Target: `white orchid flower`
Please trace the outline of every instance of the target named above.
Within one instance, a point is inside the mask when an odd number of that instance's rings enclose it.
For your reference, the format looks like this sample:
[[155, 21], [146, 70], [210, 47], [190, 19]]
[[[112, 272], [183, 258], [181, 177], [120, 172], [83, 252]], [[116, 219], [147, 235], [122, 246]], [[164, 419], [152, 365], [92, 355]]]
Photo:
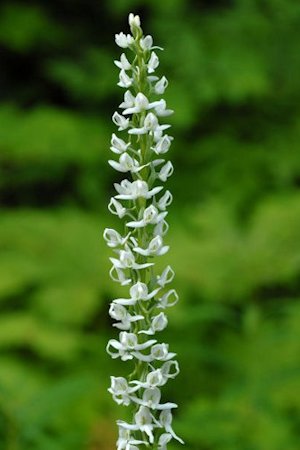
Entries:
[[164, 270], [161, 275], [157, 277], [157, 284], [162, 287], [163, 287], [173, 281], [175, 274], [174, 270], [168, 265]]
[[138, 411], [134, 416], [135, 420], [135, 424], [129, 424], [123, 421], [117, 421], [118, 425], [128, 430], [139, 430], [146, 433], [148, 437], [151, 444], [154, 442], [153, 428], [159, 425], [158, 421], [156, 421], [148, 408], [144, 406], [141, 406]]
[[174, 111], [170, 109], [166, 109], [166, 101], [162, 99], [156, 107], [155, 105], [155, 112], [158, 117], [166, 117], [171, 115], [175, 112]]
[[110, 316], [114, 319], [119, 321], [118, 323], [114, 323], [113, 326], [119, 329], [127, 331], [131, 329], [131, 323], [139, 320], [143, 320], [145, 316], [141, 315], [131, 315], [123, 305], [112, 302], [109, 311]]
[[165, 343], [161, 343], [163, 344], [156, 344], [151, 347], [151, 352], [149, 355], [139, 354], [136, 357], [142, 361], [148, 362], [152, 362], [156, 360], [159, 361], [167, 361], [173, 358], [177, 354], [168, 351], [169, 346]]
[[131, 402], [130, 395], [135, 392], [139, 388], [137, 387], [130, 387], [127, 382], [126, 378], [122, 377], [117, 377], [111, 376], [111, 387], [107, 389], [112, 395], [116, 403], [121, 404], [128, 406]]
[[132, 67], [125, 54], [126, 53], [122, 53], [120, 57], [120, 62], [119, 60], [115, 60], [114, 62], [116, 66], [122, 70], [126, 71], [131, 69], [131, 67]]
[[156, 94], [164, 94], [165, 91], [168, 85], [168, 81], [166, 77], [164, 76], [158, 81], [157, 81], [154, 87], [154, 90]]
[[120, 72], [119, 77], [119, 81], [117, 84], [118, 86], [123, 88], [127, 88], [131, 86], [133, 82], [133, 78], [131, 78], [127, 75], [126, 71], [122, 69]]
[[133, 250], [137, 253], [141, 255], [146, 256], [163, 255], [168, 252], [169, 248], [169, 246], [164, 246], [163, 243], [162, 237], [159, 235], [153, 238], [146, 249], [143, 249], [139, 247], [134, 247]]
[[132, 228], [140, 228], [144, 227], [148, 225], [152, 225], [156, 224], [160, 222], [165, 218], [168, 213], [167, 212], [159, 213], [158, 209], [153, 205], [148, 206], [150, 207], [145, 208], [142, 219], [138, 221], [131, 221], [126, 223], [126, 226]]
[[173, 408], [177, 408], [178, 406], [177, 404], [168, 402], [169, 403], [160, 404], [161, 394], [161, 390], [157, 387], [153, 387], [155, 388], [146, 388], [141, 399], [135, 396], [130, 397], [135, 403], [148, 407], [149, 409], [160, 410], [169, 410]]
[[126, 208], [122, 206], [123, 205], [114, 198], [111, 198], [110, 202], [108, 206], [109, 211], [113, 214], [118, 216], [119, 218], [123, 218], [126, 214], [127, 213], [127, 209]]
[[163, 313], [162, 312], [152, 318], [151, 327], [147, 330], [143, 330], [139, 331], [139, 335], [140, 334], [154, 335], [156, 332], [163, 331], [166, 327], [168, 323], [168, 321], [167, 316]]
[[111, 142], [111, 146], [110, 148], [112, 152], [117, 154], [121, 154], [127, 150], [130, 145], [130, 143], [125, 143], [125, 141], [119, 138], [113, 133], [112, 135]]
[[148, 67], [148, 73], [153, 73], [158, 66], [159, 64], [159, 59], [155, 52], [152, 52], [150, 58], [148, 62], [147, 69]]
[[167, 410], [163, 410], [160, 415], [159, 420], [161, 424], [171, 436], [182, 444], [184, 444], [184, 441], [176, 435], [171, 426], [172, 420], [173, 419], [172, 415], [171, 410], [165, 409]]
[[175, 289], [171, 289], [158, 300], [159, 304], [156, 306], [159, 308], [165, 309], [165, 308], [173, 306], [177, 303], [179, 298], [177, 293]]
[[159, 200], [157, 203], [158, 208], [161, 210], [165, 211], [171, 204], [173, 200], [173, 197], [170, 191], [167, 190]]
[[170, 136], [166, 135], [163, 135], [158, 141], [154, 147], [151, 147], [154, 152], [159, 155], [162, 154], [167, 153], [170, 147], [172, 139], [174, 139]]
[[115, 112], [112, 117], [113, 122], [118, 126], [118, 130], [120, 131], [125, 130], [128, 128], [129, 124], [129, 119], [124, 118], [124, 117], [117, 112]]
[[116, 199], [131, 200], [135, 200], [140, 197], [146, 198], [147, 199], [152, 197], [163, 189], [162, 185], [149, 190], [147, 182], [140, 180], [133, 181], [132, 183], [127, 180], [123, 180], [120, 184], [115, 183], [114, 185], [116, 190], [119, 194], [115, 196]]
[[144, 301], [142, 302], [148, 301], [155, 297], [155, 295], [159, 292], [160, 288], [160, 287], [155, 289], [151, 292], [149, 294], [148, 290], [148, 286], [144, 283], [140, 282], [136, 282], [130, 289], [130, 299], [121, 298], [117, 299], [114, 300], [114, 303], [119, 304], [125, 306], [133, 306], [139, 301]]
[[171, 162], [169, 160], [161, 169], [158, 175], [158, 177], [161, 181], [165, 182], [172, 174], [174, 170], [174, 168]]
[[120, 250], [119, 259], [113, 258], [111, 257], [110, 259], [114, 266], [120, 269], [135, 269], [137, 270], [146, 268], [151, 266], [155, 263], [149, 263], [139, 264], [135, 261], [135, 257], [131, 250], [125, 249], [127, 250]]
[[167, 445], [172, 439], [172, 435], [168, 433], [164, 433], [159, 437], [158, 446], [158, 450], [167, 450]]
[[109, 274], [112, 280], [119, 283], [123, 286], [126, 286], [132, 282], [131, 278], [127, 278], [123, 270], [117, 267], [113, 266], [112, 267], [109, 272]]
[[[130, 333], [125, 331], [121, 331], [119, 337], [119, 341], [115, 339], [111, 339], [108, 343], [106, 349], [113, 359], [120, 357], [124, 361], [132, 359], [139, 356], [141, 350], [144, 350], [150, 347], [158, 341], [152, 339], [141, 344], [138, 344], [138, 338], [134, 333]], [[112, 351], [111, 348], [115, 349], [117, 351]]]
[[115, 34], [115, 41], [118, 46], [122, 48], [126, 48], [130, 46], [134, 41], [133, 37], [129, 34], [126, 35], [122, 32], [118, 34]]
[[113, 248], [124, 245], [127, 241], [130, 235], [130, 233], [128, 233], [126, 237], [122, 237], [116, 230], [110, 228], [106, 228], [104, 231], [103, 236], [106, 241], [108, 246], [112, 248]]
[[161, 133], [166, 129], [170, 128], [171, 125], [167, 124], [161, 125], [160, 126], [158, 120], [155, 114], [151, 112], [149, 112], [146, 116], [144, 120], [143, 127], [139, 128], [135, 128], [129, 129], [128, 133], [130, 134], [141, 135], [145, 134], [150, 133], [150, 134]]
[[132, 450], [132, 446], [138, 445], [141, 444], [147, 444], [147, 441], [137, 440], [131, 437], [131, 435], [130, 430], [123, 428], [119, 426], [119, 436], [117, 442], [117, 450]]
[[119, 159], [119, 163], [114, 160], [107, 160], [111, 167], [112, 167], [116, 170], [123, 173], [130, 172], [135, 173], [141, 170], [144, 166], [140, 167], [139, 162], [135, 159], [131, 157], [128, 153], [124, 152], [125, 153], [122, 153]]

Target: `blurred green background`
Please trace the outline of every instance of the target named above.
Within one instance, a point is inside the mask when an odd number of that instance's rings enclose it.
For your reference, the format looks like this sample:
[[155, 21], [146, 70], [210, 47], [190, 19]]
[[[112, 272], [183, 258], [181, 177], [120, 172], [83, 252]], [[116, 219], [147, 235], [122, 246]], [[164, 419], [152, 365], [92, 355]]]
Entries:
[[0, 200], [0, 450], [113, 450], [116, 436], [115, 419], [124, 417], [125, 410], [114, 405], [107, 391], [109, 376], [129, 372], [129, 365], [110, 360], [105, 351], [106, 340], [116, 335], [107, 313], [110, 300], [124, 291], [109, 281], [109, 252], [102, 240], [103, 228], [115, 224], [106, 207], [117, 175], [108, 165], [112, 113], [120, 102], [122, 90], [116, 87], [119, 72], [112, 62], [121, 53], [114, 43], [114, 32], [128, 31], [127, 16], [130, 11], [141, 14], [145, 32], [153, 34], [156, 44], [164, 47], [159, 74], [166, 74], [170, 82], [166, 100], [176, 113], [172, 119], [174, 142], [170, 155], [177, 171], [168, 184], [175, 198], [169, 214], [171, 251], [164, 259], [176, 269], [175, 286], [182, 300], [170, 313], [170, 325], [163, 337], [178, 354], [182, 370], [180, 376], [166, 387], [166, 398], [180, 404], [173, 427], [186, 440], [188, 450], [300, 450], [300, 174], [300, 3], [294, 0], [44, 0], [4, 1], [0, 3]]

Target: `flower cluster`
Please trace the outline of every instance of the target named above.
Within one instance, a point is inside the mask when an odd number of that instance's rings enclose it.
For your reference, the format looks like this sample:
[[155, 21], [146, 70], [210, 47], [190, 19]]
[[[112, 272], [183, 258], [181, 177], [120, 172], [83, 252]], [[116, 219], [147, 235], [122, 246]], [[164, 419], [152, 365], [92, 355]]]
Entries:
[[116, 256], [111, 258], [112, 266], [110, 273], [112, 279], [129, 289], [128, 298], [119, 298], [112, 301], [109, 311], [110, 316], [115, 320], [114, 326], [120, 330], [118, 339], [112, 339], [108, 342], [107, 351], [111, 357], [133, 362], [134, 370], [128, 378], [112, 376], [109, 391], [118, 404], [134, 407], [132, 422], [118, 421], [119, 433], [117, 444], [117, 450], [137, 450], [143, 446], [164, 450], [173, 438], [183, 443], [172, 428], [172, 410], [178, 406], [174, 403], [161, 401], [161, 388], [170, 379], [175, 378], [179, 371], [178, 363], [174, 358], [177, 354], [170, 352], [168, 343], [159, 343], [153, 336], [166, 328], [168, 321], [165, 310], [176, 303], [178, 299], [176, 291], [168, 287], [174, 276], [174, 272], [169, 265], [158, 276], [155, 272], [153, 258], [167, 253], [170, 247], [163, 241], [169, 226], [166, 221], [167, 207], [172, 203], [172, 194], [161, 185], [173, 172], [172, 162], [164, 160], [164, 155], [168, 152], [173, 138], [166, 133], [170, 126], [161, 122], [174, 111], [167, 109], [166, 101], [160, 97], [164, 92], [168, 84], [166, 77], [157, 77], [154, 73], [159, 65], [159, 59], [155, 50], [161, 48], [153, 46], [153, 39], [150, 35], [144, 36], [142, 31], [139, 16], [129, 14], [130, 34], [119, 33], [115, 37], [116, 45], [133, 53], [130, 60], [124, 52], [115, 63], [120, 70], [118, 86], [125, 89], [124, 99], [119, 106], [122, 111], [113, 113], [112, 119], [119, 132], [126, 132], [125, 136], [113, 134], [110, 147], [116, 158], [108, 162], [116, 170], [129, 176], [119, 183], [115, 183], [116, 195], [111, 198], [108, 207], [111, 213], [118, 216], [124, 223], [124, 231], [121, 235], [117, 230], [109, 228], [105, 229], [104, 236], [108, 246], [112, 248]]

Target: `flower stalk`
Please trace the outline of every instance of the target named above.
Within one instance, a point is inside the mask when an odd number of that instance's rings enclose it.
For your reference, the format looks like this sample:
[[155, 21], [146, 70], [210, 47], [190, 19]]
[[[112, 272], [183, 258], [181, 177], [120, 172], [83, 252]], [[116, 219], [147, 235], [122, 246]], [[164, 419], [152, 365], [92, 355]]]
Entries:
[[110, 339], [107, 345], [107, 351], [112, 358], [119, 358], [123, 361], [133, 361], [133, 372], [126, 378], [112, 376], [109, 391], [116, 403], [132, 407], [132, 421], [128, 423], [121, 420], [117, 421], [119, 432], [116, 450], [137, 450], [144, 447], [159, 450], [166, 450], [169, 442], [173, 439], [183, 442], [175, 433], [172, 427], [172, 411], [177, 407], [176, 403], [162, 401], [161, 388], [171, 379], [175, 378], [179, 372], [178, 362], [174, 359], [177, 354], [170, 352], [168, 343], [159, 343], [155, 336], [166, 328], [168, 321], [165, 311], [179, 300], [176, 291], [168, 288], [174, 277], [174, 272], [169, 265], [158, 275], [155, 270], [155, 258], [167, 253], [170, 247], [164, 243], [164, 237], [168, 231], [167, 208], [172, 203], [172, 194], [162, 186], [173, 173], [173, 164], [164, 158], [170, 147], [173, 138], [166, 133], [171, 125], [160, 123], [174, 111], [167, 109], [166, 101], [159, 97], [165, 92], [168, 82], [165, 76], [159, 78], [155, 73], [160, 61], [155, 50], [162, 48], [153, 46], [153, 36], [143, 34], [139, 16], [129, 14], [129, 23], [131, 34], [118, 33], [115, 37], [116, 45], [131, 52], [131, 58], [123, 52], [115, 64], [120, 70], [118, 86], [125, 89], [123, 102], [119, 105], [121, 113], [115, 112], [111, 118], [122, 136], [113, 133], [110, 148], [116, 158], [108, 161], [112, 168], [128, 176], [119, 183], [114, 184], [116, 194], [111, 199], [108, 206], [110, 212], [124, 221], [123, 233], [110, 228], [104, 230], [104, 239], [117, 256], [110, 258], [112, 265], [110, 275], [112, 279], [129, 289], [128, 297], [113, 299], [108, 313], [115, 321], [114, 326], [120, 330], [118, 339]]

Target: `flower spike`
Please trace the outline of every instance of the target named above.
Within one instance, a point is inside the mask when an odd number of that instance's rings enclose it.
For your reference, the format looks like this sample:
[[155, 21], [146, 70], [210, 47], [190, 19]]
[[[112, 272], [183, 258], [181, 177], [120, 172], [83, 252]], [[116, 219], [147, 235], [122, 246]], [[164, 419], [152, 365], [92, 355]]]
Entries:
[[169, 245], [165, 245], [165, 236], [169, 227], [166, 221], [167, 210], [173, 199], [171, 192], [164, 189], [164, 184], [173, 173], [174, 168], [170, 160], [163, 159], [170, 149], [173, 137], [165, 133], [171, 126], [165, 122], [165, 118], [173, 113], [162, 97], [169, 83], [165, 76], [157, 76], [155, 72], [159, 66], [159, 57], [154, 50], [163, 48], [153, 45], [152, 35], [143, 35], [140, 17], [130, 12], [128, 19], [131, 34], [120, 33], [115, 35], [115, 42], [124, 52], [113, 62], [120, 70], [117, 85], [125, 90], [120, 109], [113, 114], [112, 119], [117, 128], [117, 133], [112, 135], [110, 148], [114, 158], [108, 160], [109, 165], [118, 172], [127, 176], [121, 182], [113, 184], [116, 192], [108, 204], [109, 211], [123, 221], [123, 230], [105, 229], [103, 235], [108, 246], [115, 254], [110, 259], [112, 266], [109, 276], [126, 290], [124, 297], [112, 300], [108, 313], [114, 321], [113, 326], [119, 330], [118, 339], [109, 339], [106, 349], [111, 358], [134, 363], [134, 371], [128, 378], [111, 376], [111, 384], [108, 390], [117, 404], [132, 407], [132, 419], [130, 423], [118, 419], [119, 436], [117, 442], [117, 450], [138, 450], [142, 448], [154, 448], [158, 450], [166, 450], [170, 441], [174, 439], [183, 443], [171, 426], [173, 409], [177, 408], [177, 404], [162, 399], [162, 386], [179, 374], [179, 366], [167, 343], [161, 342], [156, 338], [168, 326], [168, 318], [165, 310], [178, 302], [177, 292], [168, 286], [174, 278], [174, 270], [168, 265], [161, 274], [155, 272], [155, 260], [169, 251]]

